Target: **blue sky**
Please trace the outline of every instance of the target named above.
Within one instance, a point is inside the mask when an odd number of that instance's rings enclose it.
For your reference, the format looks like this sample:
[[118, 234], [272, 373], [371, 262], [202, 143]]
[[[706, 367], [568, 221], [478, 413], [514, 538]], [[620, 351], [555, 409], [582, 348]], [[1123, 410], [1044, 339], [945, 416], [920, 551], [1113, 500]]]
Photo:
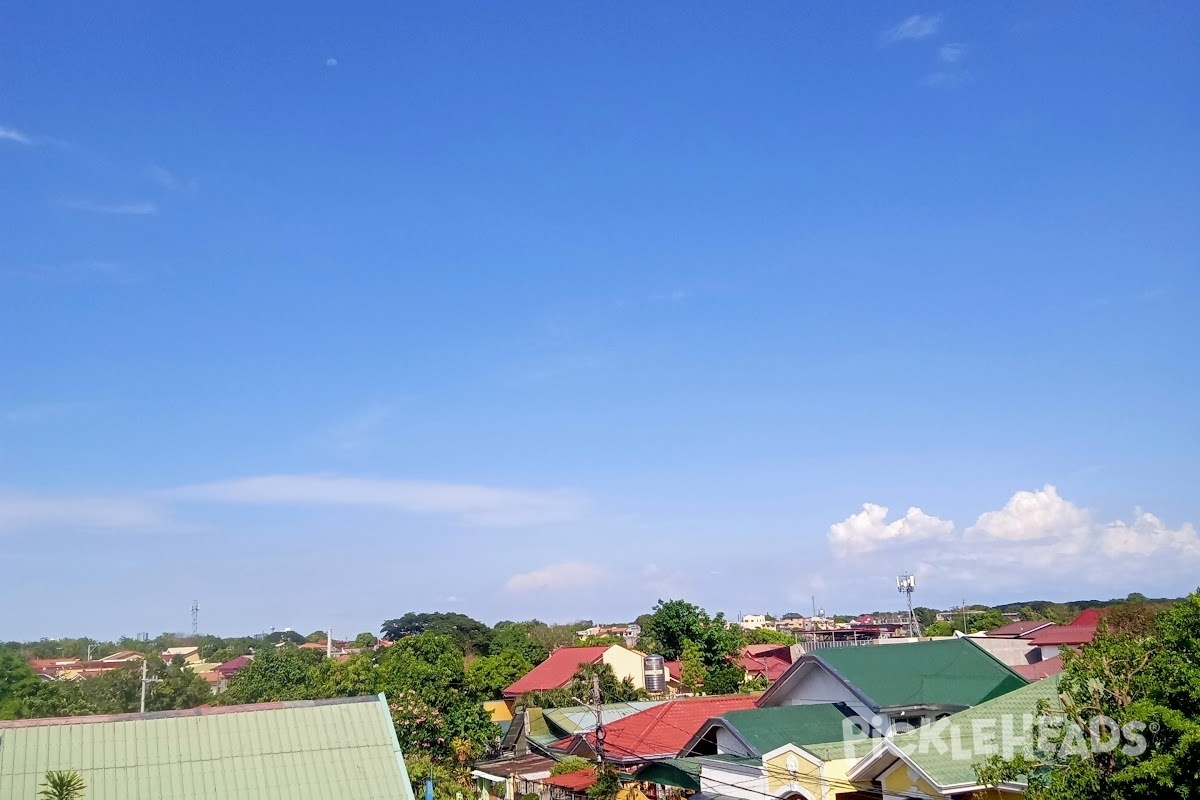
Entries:
[[1200, 12], [1194, 4], [946, 6], [669, 3], [364, 5], [194, 5], [54, 3], [8, 8], [0, 43], [0, 539], [2, 638], [186, 630], [194, 598], [205, 628], [225, 635], [283, 626], [358, 631], [409, 610], [454, 609], [482, 618], [629, 619], [662, 596], [685, 597], [727, 614], [824, 608], [849, 612], [898, 606], [893, 575], [916, 570], [920, 604], [1185, 593], [1200, 575], [1198, 261], [1200, 257]]

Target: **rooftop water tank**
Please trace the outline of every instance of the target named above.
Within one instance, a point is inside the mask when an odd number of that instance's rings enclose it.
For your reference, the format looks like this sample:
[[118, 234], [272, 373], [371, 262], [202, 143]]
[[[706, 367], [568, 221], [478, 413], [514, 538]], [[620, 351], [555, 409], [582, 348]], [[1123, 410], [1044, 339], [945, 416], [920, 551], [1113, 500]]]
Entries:
[[653, 654], [644, 657], [644, 679], [646, 691], [651, 694], [663, 694], [666, 690], [666, 671], [664, 658], [660, 655]]

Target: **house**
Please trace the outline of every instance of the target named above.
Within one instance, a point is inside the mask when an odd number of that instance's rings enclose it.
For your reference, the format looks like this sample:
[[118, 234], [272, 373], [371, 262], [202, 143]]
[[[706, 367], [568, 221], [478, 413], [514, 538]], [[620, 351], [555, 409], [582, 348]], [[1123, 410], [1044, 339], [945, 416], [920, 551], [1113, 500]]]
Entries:
[[[699, 769], [699, 785], [702, 796], [726, 798], [733, 800], [761, 800], [773, 798], [784, 800], [880, 800], [878, 793], [861, 793], [846, 777], [846, 773], [869, 751], [874, 739], [843, 741], [800, 746], [792, 743], [784, 744], [759, 758], [730, 755], [701, 756], [695, 759]], [[686, 773], [686, 759], [679, 759], [685, 763], [680, 772]], [[668, 772], [665, 777], [674, 777]]]
[[217, 666], [215, 670], [226, 681], [251, 662], [253, 659], [253, 655], [242, 655], [236, 657]]
[[[847, 772], [848, 779], [887, 800], [911, 797], [936, 798], [974, 798], [985, 789], [977, 781], [973, 766], [987, 759], [994, 752], [1005, 751], [1034, 758], [1039, 736], [1035, 728], [1025, 731], [1025, 721], [1035, 726], [1041, 701], [1060, 708], [1057, 677], [1036, 682], [952, 715], [937, 723], [934, 729], [901, 733], [890, 739], [875, 739], [873, 749]], [[1024, 784], [1016, 783], [994, 788], [986, 795], [990, 798], [1018, 798], [1023, 796]]]
[[228, 800], [263, 797], [351, 797], [369, 800], [413, 799], [412, 789], [384, 695], [326, 700], [282, 702], [149, 713], [0, 722], [0, 800], [26, 800], [36, 796], [48, 770], [75, 770], [83, 778], [88, 799], [159, 800], [165, 796]]
[[1088, 608], [1083, 611], [1066, 626], [1054, 626], [1041, 629], [1028, 639], [1031, 648], [1036, 648], [1038, 653], [1038, 661], [1050, 660], [1059, 655], [1063, 649], [1077, 650], [1091, 642], [1096, 633], [1104, 611], [1096, 608]]
[[551, 776], [551, 772], [556, 760], [535, 753], [477, 763], [471, 773], [478, 787], [492, 796], [508, 798], [517, 798], [530, 793], [536, 793], [537, 784], [542, 780]]
[[88, 661], [76, 658], [42, 659], [30, 659], [28, 665], [42, 681], [60, 679], [76, 680], [82, 677], [93, 677], [131, 662], [143, 659], [143, 654], [135, 651], [119, 651], [103, 658]]
[[[524, 745], [552, 757], [559, 757], [569, 754], [576, 743], [575, 736], [596, 730], [596, 708], [586, 706], [572, 706], [552, 709], [530, 708], [518, 713], [512, 724], [517, 724], [518, 718], [524, 726]], [[609, 726], [624, 718], [660, 705], [666, 701], [636, 701], [632, 702], [604, 704], [600, 706], [601, 720], [605, 726]], [[583, 752], [589, 752], [585, 746]]]
[[866, 720], [877, 714], [883, 717], [883, 733], [888, 734], [896, 723], [920, 724], [930, 718], [944, 716], [1007, 693], [1026, 684], [1026, 680], [967, 637], [881, 646], [837, 647], [823, 649], [803, 655], [760, 698], [758, 705], [764, 707], [826, 703], [844, 703]]
[[199, 651], [199, 647], [195, 646], [181, 646], [168, 648], [161, 654], [161, 659], [168, 664], [172, 663], [175, 658], [182, 658], [185, 663], [197, 663], [202, 661]]
[[814, 704], [758, 708], [730, 711], [708, 720], [679, 752], [680, 757], [723, 755], [758, 758], [787, 744], [804, 745], [840, 741], [849, 736], [866, 739], [870, 733], [869, 723], [844, 704]]
[[746, 630], [754, 630], [773, 627], [773, 621], [768, 619], [767, 615], [761, 614], [747, 614], [742, 616], [739, 626]]
[[793, 663], [793, 648], [788, 645], [764, 645], [748, 645], [742, 648], [736, 662], [747, 672], [747, 678], [762, 678], [772, 683], [780, 678]]
[[[621, 767], [634, 767], [651, 761], [675, 758], [692, 738], [711, 718], [729, 711], [753, 708], [756, 699], [755, 695], [727, 695], [675, 699], [659, 704], [652, 708], [620, 719], [604, 728], [604, 759]], [[595, 753], [596, 741], [594, 731], [575, 736], [571, 742], [563, 742], [560, 746], [568, 752], [586, 757]]]
[[619, 681], [629, 677], [637, 688], [645, 689], [644, 664], [644, 655], [619, 645], [604, 646], [565, 647], [555, 650], [548, 658], [502, 692], [505, 698], [517, 698], [526, 693], [548, 691], [567, 686], [582, 665], [608, 663]]

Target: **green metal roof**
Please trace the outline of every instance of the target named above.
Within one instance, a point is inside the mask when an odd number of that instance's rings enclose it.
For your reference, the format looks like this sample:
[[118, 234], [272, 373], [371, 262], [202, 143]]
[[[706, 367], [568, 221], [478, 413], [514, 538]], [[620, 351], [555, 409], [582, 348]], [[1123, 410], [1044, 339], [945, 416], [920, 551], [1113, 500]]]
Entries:
[[[1037, 704], [1043, 700], [1049, 701], [1052, 707], [1061, 708], [1058, 699], [1059, 676], [1054, 676], [1033, 683], [997, 698], [951, 715], [944, 720], [949, 729], [958, 728], [960, 741], [965, 748], [971, 748], [973, 726], [976, 720], [992, 720], [991, 729], [999, 741], [1005, 716], [1011, 720], [1012, 729], [1018, 737], [1022, 734], [1024, 714], [1037, 716]], [[926, 740], [925, 746], [921, 745], [921, 730], [916, 730], [895, 736], [892, 743], [902, 749], [911, 748], [910, 758], [941, 787], [974, 783], [976, 778], [972, 765], [987, 758], [956, 758], [953, 748], [942, 754]], [[1035, 734], [1026, 741], [1013, 744], [1013, 751], [1034, 757]], [[952, 734], [947, 733], [941, 738], [948, 742]]]
[[[574, 706], [552, 709], [544, 709], [543, 714], [547, 723], [561, 729], [564, 736], [594, 729], [596, 718], [595, 709], [584, 706]], [[659, 705], [665, 701], [636, 701], [633, 702], [604, 704], [600, 709], [604, 725], [611, 724], [623, 718]]]
[[36, 796], [48, 770], [76, 770], [86, 783], [85, 800], [313, 800], [336, 797], [376, 800], [414, 800], [385, 698], [381, 696], [263, 704], [182, 711], [0, 723], [0, 800], [29, 800]]
[[700, 791], [700, 774], [701, 768], [698, 760], [694, 758], [678, 758], [651, 762], [634, 773], [634, 778], [640, 781], [667, 786], [672, 786], [693, 791]]
[[882, 708], [928, 705], [974, 706], [1026, 685], [1025, 679], [964, 637], [945, 640], [896, 644], [827, 648], [815, 651], [812, 655], [833, 669]]
[[815, 756], [823, 761], [830, 761], [851, 758], [857, 759], [869, 754], [879, 742], [879, 738], [866, 738], [862, 739], [852, 739], [848, 741], [835, 741], [802, 745], [803, 749]]
[[844, 737], [844, 724], [848, 719], [846, 714], [833, 704], [804, 705], [762, 708], [728, 712], [719, 717], [761, 756], [788, 743], [804, 746], [811, 743], [833, 741]]

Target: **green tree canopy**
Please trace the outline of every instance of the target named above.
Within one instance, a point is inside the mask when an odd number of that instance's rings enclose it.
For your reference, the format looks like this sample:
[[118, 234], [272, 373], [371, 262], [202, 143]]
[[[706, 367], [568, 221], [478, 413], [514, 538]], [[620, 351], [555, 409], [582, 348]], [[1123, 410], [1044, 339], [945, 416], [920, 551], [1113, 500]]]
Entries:
[[324, 660], [324, 655], [318, 652], [290, 647], [262, 647], [255, 655], [254, 659], [236, 673], [229, 681], [225, 692], [217, 696], [214, 702], [226, 705], [289, 700], [314, 699], [314, 692], [310, 680], [310, 671]]
[[569, 755], [559, 761], [551, 767], [551, 775], [559, 775], [586, 769], [592, 766], [592, 762], [579, 756], [573, 755]]
[[31, 705], [35, 702], [42, 684], [33, 671], [17, 653], [8, 649], [0, 649], [0, 720], [10, 720], [24, 718], [30, 714]]
[[681, 669], [680, 688], [682, 692], [689, 693], [699, 692], [704, 688], [708, 671], [705, 666], [699, 647], [693, 641], [685, 641], [683, 647], [681, 658]]
[[547, 646], [532, 635], [530, 623], [510, 623], [497, 624], [490, 646], [490, 655], [496, 655], [505, 651], [512, 651], [517, 653], [531, 664], [536, 665], [545, 660], [549, 653]]
[[460, 650], [467, 654], [484, 655], [488, 653], [493, 631], [485, 624], [459, 613], [443, 612], [424, 613], [410, 612], [399, 618], [385, 621], [380, 628], [384, 638], [395, 640], [427, 632], [448, 635], [456, 641]]
[[735, 694], [741, 692], [745, 687], [745, 670], [737, 664], [727, 664], [727, 665], [715, 667], [708, 669], [704, 684], [704, 694], [714, 695]]
[[353, 646], [359, 648], [367, 648], [374, 647], [378, 642], [377, 636], [369, 632], [363, 632], [358, 634], [353, 641]]
[[466, 668], [466, 675], [469, 686], [478, 694], [489, 699], [497, 699], [501, 697], [504, 690], [532, 669], [534, 665], [516, 650], [504, 650], [497, 654], [477, 659]]
[[705, 666], [720, 665], [739, 650], [740, 630], [728, 627], [722, 612], [711, 618], [707, 612], [695, 605], [682, 600], [664, 601], [660, 599], [643, 629], [643, 636], [651, 643], [654, 650], [670, 661], [682, 657], [684, 644], [689, 641], [697, 644]]

